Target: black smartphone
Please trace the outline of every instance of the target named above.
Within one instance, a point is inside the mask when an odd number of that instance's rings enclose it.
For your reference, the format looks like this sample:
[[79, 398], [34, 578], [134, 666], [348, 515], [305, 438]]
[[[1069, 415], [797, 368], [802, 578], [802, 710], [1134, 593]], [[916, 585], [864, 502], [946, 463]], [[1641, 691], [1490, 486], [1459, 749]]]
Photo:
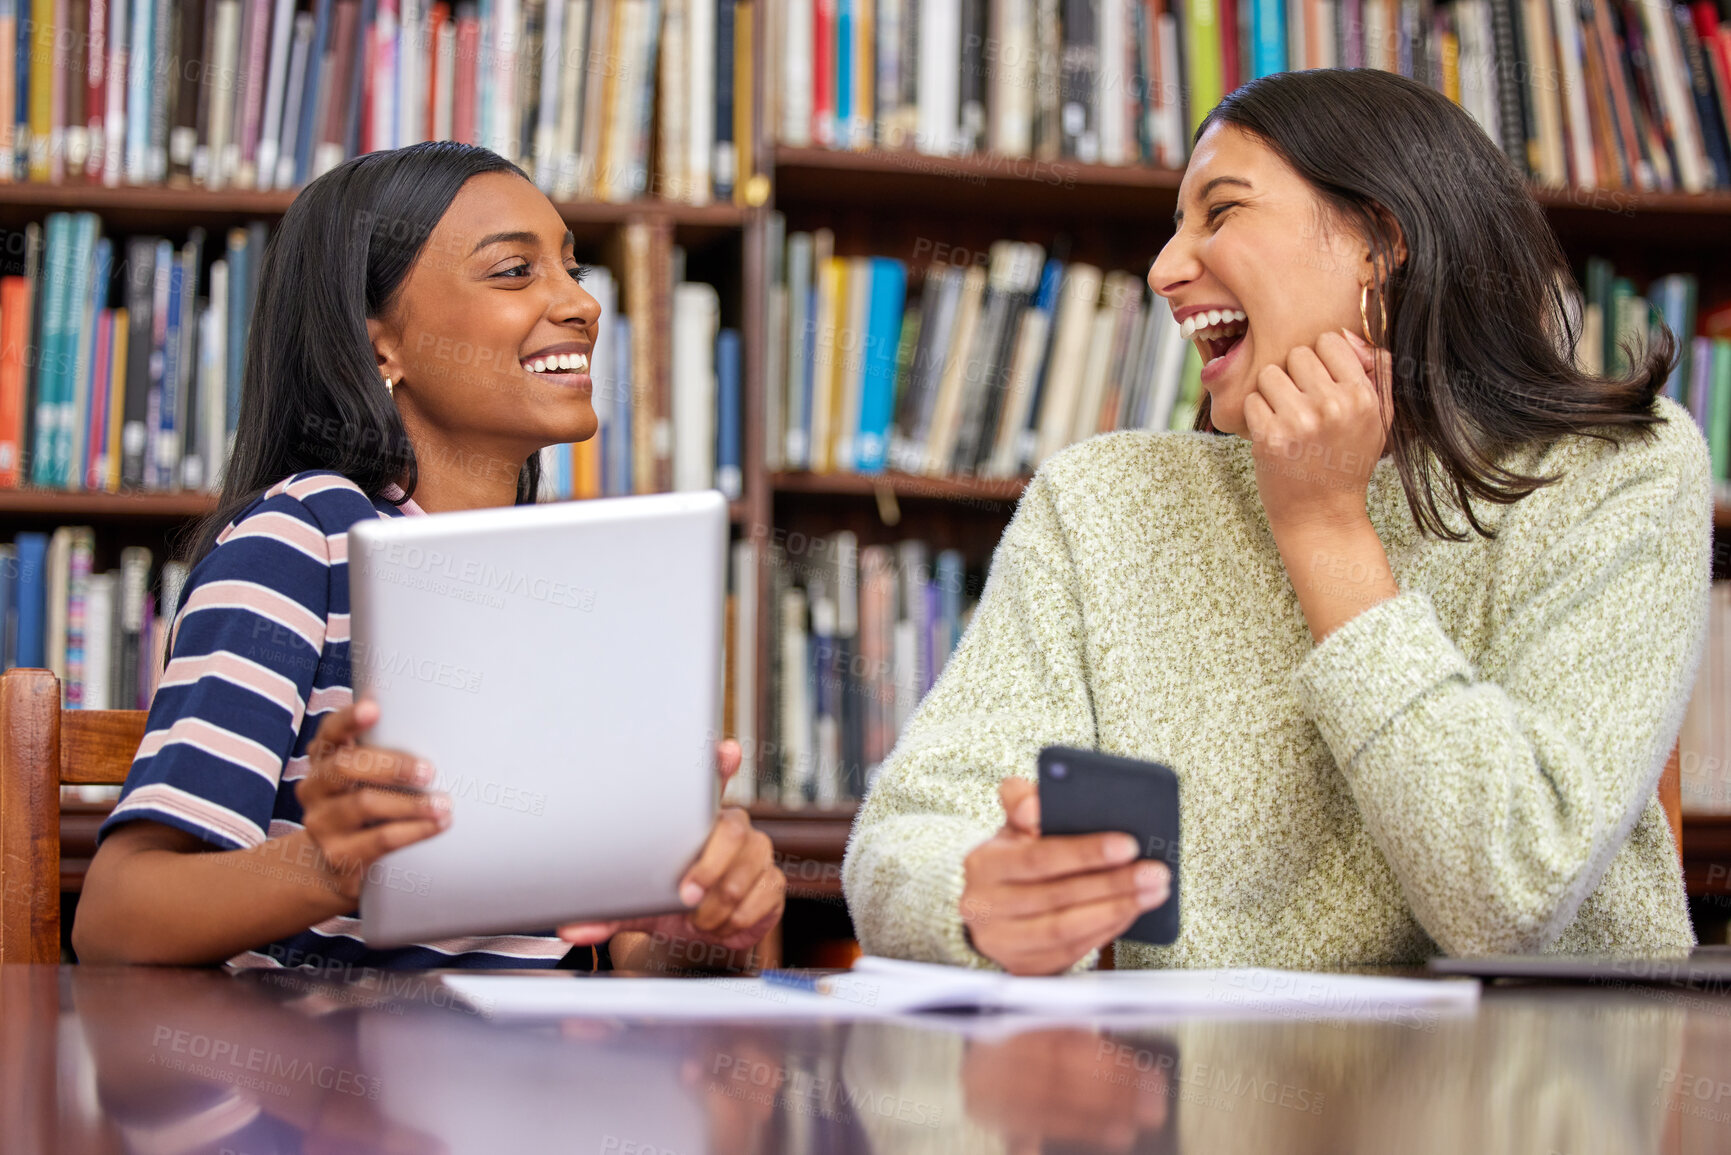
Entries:
[[1179, 866], [1180, 824], [1177, 777], [1166, 765], [1076, 748], [1047, 746], [1038, 757], [1038, 784], [1042, 835], [1072, 835], [1122, 831], [1137, 839], [1142, 858], [1166, 862], [1171, 873], [1170, 896], [1161, 906], [1143, 913], [1121, 937], [1155, 945], [1168, 945], [1176, 941], [1179, 930], [1180, 870]]

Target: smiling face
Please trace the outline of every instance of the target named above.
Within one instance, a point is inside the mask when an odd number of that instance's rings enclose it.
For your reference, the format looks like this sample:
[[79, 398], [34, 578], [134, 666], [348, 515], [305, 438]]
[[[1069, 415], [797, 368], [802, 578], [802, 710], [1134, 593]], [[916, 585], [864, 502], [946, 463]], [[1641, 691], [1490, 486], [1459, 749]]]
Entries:
[[1255, 137], [1230, 124], [1215, 123], [1198, 142], [1179, 188], [1177, 231], [1155, 261], [1147, 279], [1151, 289], [1167, 299], [1186, 339], [1194, 341], [1204, 361], [1202, 384], [1209, 394], [1211, 422], [1219, 430], [1244, 436], [1243, 405], [1264, 366], [1284, 366], [1295, 346], [1312, 346], [1324, 331], [1343, 328], [1360, 333], [1360, 293], [1372, 270], [1369, 244], [1344, 225], [1331, 222], [1323, 200], [1285, 161]]
[[573, 256], [573, 237], [547, 197], [514, 172], [481, 173], [466, 181], [433, 231], [384, 317], [367, 322], [381, 373], [397, 382], [393, 396], [418, 454], [447, 450], [510, 463], [510, 471], [542, 446], [584, 440], [597, 430], [587, 363], [598, 335], [600, 305], [578, 282], [583, 272]]

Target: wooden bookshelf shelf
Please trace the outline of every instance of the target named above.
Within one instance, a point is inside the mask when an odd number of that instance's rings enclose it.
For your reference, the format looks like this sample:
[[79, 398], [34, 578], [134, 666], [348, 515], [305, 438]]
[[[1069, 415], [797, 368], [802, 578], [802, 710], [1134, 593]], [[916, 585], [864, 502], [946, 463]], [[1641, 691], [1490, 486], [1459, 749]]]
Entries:
[[[1167, 235], [1183, 170], [1134, 165], [1084, 164], [1069, 160], [1042, 161], [991, 154], [943, 157], [906, 150], [879, 149], [856, 151], [779, 146], [773, 150], [777, 206], [796, 212], [806, 206], [844, 212], [890, 205], [964, 218], [983, 211], [999, 221], [1015, 217], [1064, 218], [1069, 230], [1110, 220]], [[1669, 193], [1603, 188], [1530, 188], [1565, 244], [1588, 252], [1619, 243], [1646, 242], [1673, 250], [1705, 243], [1731, 243], [1731, 192]]]
[[853, 802], [831, 807], [787, 807], [776, 803], [759, 801], [750, 804], [745, 808], [754, 821], [801, 821], [851, 824], [857, 812], [857, 805]]
[[[848, 497], [871, 497], [886, 488], [899, 499], [931, 499], [959, 504], [984, 503], [993, 506], [1013, 504], [1019, 499], [1028, 479], [986, 479], [934, 476], [889, 472], [873, 475], [849, 473], [818, 473], [803, 471], [781, 471], [768, 474], [771, 490], [778, 494]], [[1731, 501], [1717, 500], [1714, 506], [1714, 524], [1720, 528], [1731, 528]]]
[[777, 206], [806, 204], [875, 206], [885, 202], [939, 212], [1075, 216], [1080, 208], [1091, 214], [1170, 226], [1170, 213], [1182, 171], [1141, 166], [1113, 166], [1079, 163], [1071, 160], [1041, 161], [990, 154], [942, 158], [904, 150], [845, 151], [781, 146], [774, 150]]
[[131, 519], [142, 518], [174, 521], [203, 516], [216, 508], [216, 495], [194, 491], [117, 493], [71, 492], [31, 489], [0, 490], [0, 514], [107, 519]]
[[[1044, 161], [986, 153], [957, 156], [932, 156], [905, 149], [838, 150], [818, 148], [778, 146], [774, 151], [778, 194], [791, 179], [800, 189], [815, 184], [830, 186], [856, 177], [896, 177], [907, 181], [910, 190], [921, 181], [975, 183], [982, 181], [1021, 185], [1053, 185], [1082, 195], [1114, 189], [1177, 191], [1184, 170], [1138, 165], [1086, 164], [1067, 159]], [[1532, 196], [1545, 208], [1590, 208], [1610, 213], [1646, 213], [1731, 216], [1731, 192], [1685, 193], [1606, 188], [1546, 187], [1531, 185]]]
[[294, 198], [294, 190], [266, 191], [242, 189], [211, 190], [195, 187], [126, 185], [115, 187], [88, 183], [0, 182], [0, 205], [27, 207], [31, 209], [108, 212], [112, 211], [169, 213], [181, 218], [193, 213], [272, 215], [282, 215]]
[[771, 488], [778, 493], [836, 496], [873, 496], [886, 488], [899, 499], [927, 499], [956, 502], [986, 502], [995, 505], [1013, 505], [1020, 497], [1028, 479], [989, 479], [921, 475], [893, 472], [878, 474], [789, 472], [773, 472], [770, 477]]
[[[189, 223], [226, 224], [246, 219], [281, 217], [298, 194], [298, 190], [207, 189], [195, 186], [108, 186], [84, 183], [0, 182], [0, 217], [27, 218], [50, 211], [95, 211], [121, 230], [143, 227], [183, 227]], [[562, 217], [575, 227], [598, 232], [636, 219], [667, 220], [679, 231], [698, 235], [739, 230], [752, 211], [732, 204], [689, 205], [670, 201], [647, 200], [623, 203], [576, 201], [554, 202]]]
[[1714, 896], [1723, 900], [1731, 895], [1731, 850], [1731, 814], [1693, 814], [1685, 812], [1682, 816], [1682, 846], [1686, 891], [1692, 897]]
[[768, 835], [773, 845], [776, 861], [788, 879], [789, 897], [834, 900], [841, 899], [841, 866], [857, 805], [850, 802], [842, 806], [829, 808], [790, 808], [768, 803], [755, 803], [747, 808], [756, 826]]
[[1634, 190], [1601, 188], [1547, 188], [1532, 186], [1530, 190], [1535, 200], [1546, 209], [1588, 209], [1611, 213], [1658, 213], [1692, 216], [1714, 215], [1731, 217], [1731, 192], [1713, 192], [1694, 194], [1675, 192], [1643, 192]]
[[[0, 514], [107, 519], [155, 518], [169, 522], [207, 515], [216, 508], [217, 495], [193, 492], [137, 493], [113, 494], [17, 489], [0, 491]], [[729, 504], [730, 521], [744, 524], [750, 516], [750, 503], [740, 500]]]
[[986, 153], [961, 156], [931, 156], [910, 150], [873, 149], [856, 151], [778, 146], [774, 152], [778, 177], [797, 170], [827, 170], [851, 173], [918, 175], [952, 179], [980, 179], [1026, 183], [1057, 183], [1070, 187], [1102, 188], [1117, 187], [1177, 189], [1183, 175], [1182, 170], [1136, 165], [1087, 164], [1067, 159], [1044, 161]]

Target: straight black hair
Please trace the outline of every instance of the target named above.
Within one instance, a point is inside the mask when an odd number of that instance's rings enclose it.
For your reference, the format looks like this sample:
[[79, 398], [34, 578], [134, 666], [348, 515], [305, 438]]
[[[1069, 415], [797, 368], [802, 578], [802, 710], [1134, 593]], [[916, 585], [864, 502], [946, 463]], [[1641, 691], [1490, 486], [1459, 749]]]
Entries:
[[[1465, 111], [1439, 92], [1406, 78], [1374, 69], [1322, 69], [1272, 75], [1252, 81], [1230, 94], [1203, 119], [1192, 141], [1219, 123], [1249, 132], [1282, 158], [1319, 194], [1330, 217], [1323, 226], [1347, 225], [1367, 239], [1379, 277], [1366, 310], [1374, 343], [1392, 354], [1394, 412], [1388, 442], [1420, 530], [1452, 541], [1467, 538], [1444, 524], [1437, 490], [1440, 485], [1466, 517], [1472, 532], [1489, 537], [1467, 498], [1510, 505], [1559, 477], [1525, 475], [1496, 463], [1504, 451], [1573, 433], [1615, 440], [1624, 430], [1647, 436], [1662, 420], [1653, 405], [1675, 361], [1676, 342], [1662, 325], [1651, 343], [1624, 347], [1627, 373], [1595, 377], [1575, 367], [1580, 325], [1568, 302], [1577, 285], [1554, 234], [1511, 163]], [[1213, 430], [1205, 394], [1195, 428]]]
[[[401, 482], [406, 500], [416, 489], [418, 474], [414, 448], [384, 384], [365, 324], [386, 314], [433, 231], [466, 180], [483, 173], [510, 172], [529, 179], [520, 167], [488, 149], [452, 141], [436, 141], [356, 156], [307, 184], [292, 202], [265, 249], [245, 353], [235, 437], [216, 510], [196, 525], [186, 561], [193, 566], [210, 552], [223, 529], [264, 491], [294, 473], [310, 470], [338, 471], [377, 500], [393, 482]], [[539, 455], [531, 455], [520, 468], [517, 503], [534, 502], [540, 481]]]

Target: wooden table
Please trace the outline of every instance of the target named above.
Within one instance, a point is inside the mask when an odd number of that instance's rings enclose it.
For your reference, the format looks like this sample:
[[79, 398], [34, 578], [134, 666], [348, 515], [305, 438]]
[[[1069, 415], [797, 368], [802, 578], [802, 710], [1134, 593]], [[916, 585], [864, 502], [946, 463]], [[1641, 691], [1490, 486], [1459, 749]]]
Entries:
[[[238, 976], [192, 970], [3, 967], [0, 976], [0, 1146], [9, 1152], [596, 1152], [602, 1155], [700, 1155], [705, 1152], [1011, 1152], [1046, 1151], [1518, 1153], [1712, 1152], [1731, 1149], [1731, 996], [1661, 988], [1493, 987], [1467, 1016], [1339, 1020], [1201, 1018], [1105, 1028], [1058, 1024], [1013, 1034], [976, 1019], [964, 1029], [897, 1023], [634, 1025], [592, 1020], [533, 1026], [493, 1024], [454, 1005], [447, 990], [429, 975]], [[611, 981], [549, 974], [544, 982]]]

